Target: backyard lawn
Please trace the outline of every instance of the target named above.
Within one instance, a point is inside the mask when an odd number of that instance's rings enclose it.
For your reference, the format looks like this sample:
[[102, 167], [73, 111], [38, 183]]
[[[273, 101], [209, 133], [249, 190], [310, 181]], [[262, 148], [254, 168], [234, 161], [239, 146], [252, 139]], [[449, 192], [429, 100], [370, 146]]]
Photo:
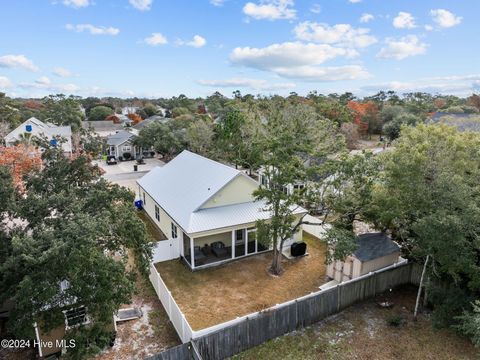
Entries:
[[[416, 287], [408, 286], [371, 300], [352, 306], [345, 310], [303, 330], [297, 331], [269, 341], [234, 357], [234, 359], [243, 360], [312, 359], [360, 359], [379, 360], [402, 359], [434, 360], [480, 359], [480, 349], [475, 349], [469, 340], [458, 336], [450, 330], [434, 330], [431, 325], [428, 314], [420, 316], [417, 322], [413, 322], [412, 315], [415, 303]], [[391, 300], [394, 304], [393, 309], [384, 309], [379, 307], [376, 301]], [[397, 327], [389, 324], [393, 322], [401, 322]]]
[[284, 274], [279, 277], [273, 277], [267, 273], [272, 257], [272, 252], [256, 255], [218, 267], [192, 272], [180, 260], [175, 260], [159, 263], [155, 265], [160, 274], [193, 330], [198, 330], [264, 309], [269, 307], [319, 290], [319, 286], [326, 282], [326, 267], [325, 262], [326, 244], [313, 236], [304, 233], [304, 239], [307, 243], [308, 256], [292, 260], [283, 259]]

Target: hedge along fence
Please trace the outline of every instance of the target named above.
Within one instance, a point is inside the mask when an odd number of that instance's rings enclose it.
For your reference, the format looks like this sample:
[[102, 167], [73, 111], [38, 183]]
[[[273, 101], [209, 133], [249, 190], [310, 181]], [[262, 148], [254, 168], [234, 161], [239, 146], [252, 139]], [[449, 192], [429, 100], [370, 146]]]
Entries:
[[[185, 319], [185, 322], [191, 332], [183, 335], [182, 342], [190, 335], [193, 343], [193, 347], [199, 350], [196, 358], [217, 360], [226, 358], [263, 343], [268, 340], [315, 323], [346, 308], [351, 305], [369, 298], [400, 285], [412, 283], [418, 285], [421, 273], [421, 266], [404, 262], [365, 275], [360, 277], [314, 293], [277, 305], [265, 310], [197, 331], [192, 331]], [[175, 351], [175, 359], [187, 360], [192, 358], [192, 353], [182, 353], [174, 348], [166, 351]], [[169, 360], [169, 357], [160, 357], [152, 359]], [[175, 316], [181, 310], [175, 305]], [[168, 295], [162, 297], [170, 299], [171, 295], [165, 287]], [[164, 285], [156, 269], [152, 266], [161, 282]], [[151, 279], [156, 277], [151, 272]], [[179, 346], [188, 346], [188, 343]]]

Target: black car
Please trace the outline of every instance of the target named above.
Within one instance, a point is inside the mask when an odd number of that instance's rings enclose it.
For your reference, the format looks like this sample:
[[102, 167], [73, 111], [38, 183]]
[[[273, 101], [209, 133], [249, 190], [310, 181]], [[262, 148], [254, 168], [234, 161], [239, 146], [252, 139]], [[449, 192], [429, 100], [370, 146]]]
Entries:
[[117, 160], [116, 160], [115, 156], [111, 155], [108, 155], [106, 161], [107, 165], [110, 165], [117, 164]]

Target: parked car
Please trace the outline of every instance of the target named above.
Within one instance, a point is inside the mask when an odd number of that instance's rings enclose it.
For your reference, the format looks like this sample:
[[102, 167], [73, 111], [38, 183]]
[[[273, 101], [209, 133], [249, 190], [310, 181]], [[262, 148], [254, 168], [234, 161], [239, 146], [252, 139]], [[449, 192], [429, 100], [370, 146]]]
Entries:
[[115, 156], [112, 155], [108, 155], [106, 161], [107, 165], [112, 165], [117, 164], [117, 160], [116, 160]]

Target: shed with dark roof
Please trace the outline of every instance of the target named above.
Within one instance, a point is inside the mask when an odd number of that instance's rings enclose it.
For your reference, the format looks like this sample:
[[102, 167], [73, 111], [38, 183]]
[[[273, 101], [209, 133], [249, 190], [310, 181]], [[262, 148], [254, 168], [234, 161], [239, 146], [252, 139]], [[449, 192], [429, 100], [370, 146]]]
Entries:
[[355, 252], [343, 261], [335, 261], [327, 266], [327, 275], [331, 278], [339, 282], [350, 280], [358, 277], [405, 260], [400, 257], [400, 247], [385, 233], [378, 232], [376, 233], [368, 233], [357, 236], [357, 242], [358, 246]]

